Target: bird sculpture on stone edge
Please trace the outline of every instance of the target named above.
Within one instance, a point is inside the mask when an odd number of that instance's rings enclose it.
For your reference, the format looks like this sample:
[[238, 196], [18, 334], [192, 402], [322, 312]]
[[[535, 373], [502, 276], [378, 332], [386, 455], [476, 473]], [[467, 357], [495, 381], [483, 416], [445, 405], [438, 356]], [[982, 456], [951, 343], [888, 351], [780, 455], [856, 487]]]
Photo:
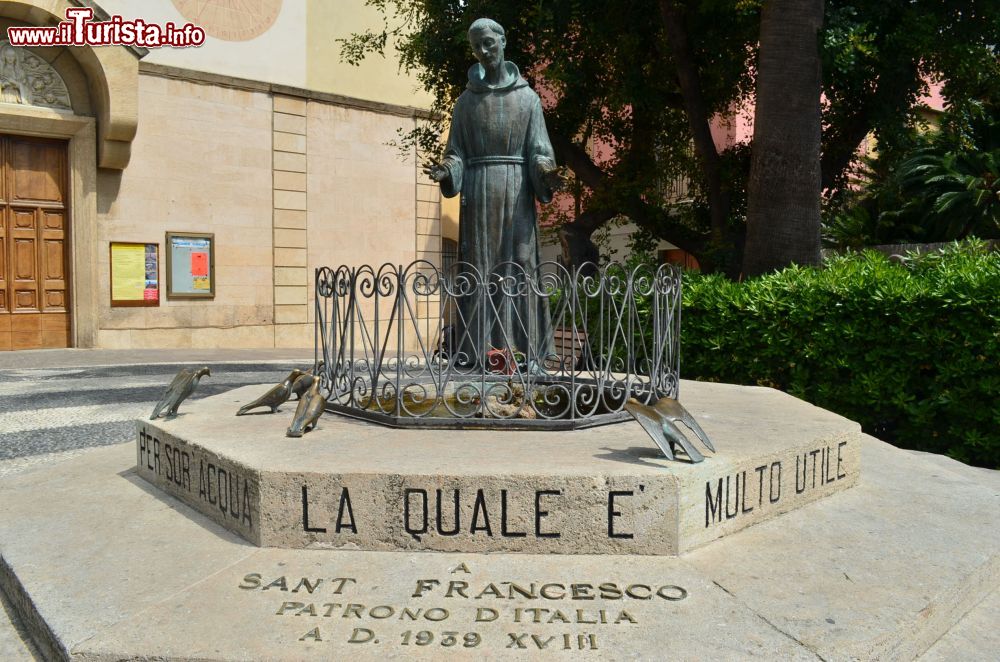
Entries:
[[318, 374], [322, 372], [325, 364], [321, 360], [317, 366], [304, 372], [304, 374], [294, 381], [292, 385], [292, 392], [296, 397], [297, 401], [301, 400], [303, 396], [309, 389]]
[[308, 391], [303, 395], [298, 404], [293, 420], [286, 433], [287, 437], [300, 437], [315, 427], [318, 420], [325, 410], [326, 400], [320, 390], [321, 381], [318, 377], [313, 379]]
[[149, 420], [154, 420], [162, 414], [166, 416], [176, 416], [179, 405], [194, 392], [203, 376], [211, 376], [210, 370], [207, 366], [197, 370], [189, 368], [184, 368], [178, 372], [159, 401], [155, 406]]
[[664, 397], [655, 402], [652, 406], [646, 405], [632, 398], [625, 404], [625, 408], [646, 431], [669, 460], [674, 461], [678, 445], [683, 449], [692, 463], [704, 461], [704, 457], [690, 442], [675, 424], [678, 420], [691, 430], [710, 451], [715, 452], [715, 448], [706, 434], [687, 410], [674, 398]]
[[269, 407], [272, 414], [277, 411], [278, 407], [288, 401], [292, 393], [292, 384], [305, 373], [298, 369], [293, 369], [285, 379], [267, 391], [264, 395], [240, 408], [236, 415], [241, 416], [256, 408], [265, 407]]

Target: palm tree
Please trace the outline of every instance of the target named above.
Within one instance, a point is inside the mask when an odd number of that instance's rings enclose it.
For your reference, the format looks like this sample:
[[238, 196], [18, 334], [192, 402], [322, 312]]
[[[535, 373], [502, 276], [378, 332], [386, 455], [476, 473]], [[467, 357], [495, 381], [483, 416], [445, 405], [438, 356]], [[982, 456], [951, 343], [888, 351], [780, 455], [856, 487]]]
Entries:
[[824, 13], [824, 0], [765, 0], [762, 8], [756, 92], [755, 118], [750, 177], [748, 182], [747, 229], [743, 271], [748, 276], [763, 274], [793, 264], [812, 265], [820, 263], [820, 220], [821, 68], [819, 50], [819, 35]]
[[938, 146], [932, 146], [920, 150], [900, 166], [900, 189], [911, 197], [899, 212], [888, 212], [882, 215], [888, 220], [892, 215], [912, 217], [925, 231], [940, 240], [962, 239], [972, 234], [991, 237], [1000, 229], [1000, 148], [979, 151], [956, 149], [944, 151]]

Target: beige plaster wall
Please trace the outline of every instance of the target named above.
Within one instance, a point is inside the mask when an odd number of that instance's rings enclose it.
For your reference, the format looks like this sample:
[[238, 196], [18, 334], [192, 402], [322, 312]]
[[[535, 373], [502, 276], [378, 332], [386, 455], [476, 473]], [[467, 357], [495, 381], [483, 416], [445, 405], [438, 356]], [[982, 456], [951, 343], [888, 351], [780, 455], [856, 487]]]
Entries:
[[[400, 72], [396, 53], [390, 49], [386, 57], [369, 57], [357, 67], [340, 62], [341, 40], [368, 29], [382, 30], [382, 15], [363, 0], [282, 0], [275, 22], [258, 36], [245, 40], [221, 39], [208, 35], [204, 44], [196, 48], [154, 48], [143, 58], [146, 62], [309, 89], [372, 101], [424, 108], [430, 107], [432, 97], [422, 90], [414, 76]], [[169, 21], [181, 26], [187, 22], [171, 0], [102, 0], [98, 3], [110, 14], [162, 24]], [[253, 2], [234, 9], [235, 14], [254, 12]], [[233, 21], [241, 24], [251, 19], [233, 17]]]
[[341, 44], [337, 39], [346, 39], [353, 33], [361, 33], [368, 29], [379, 32], [383, 26], [382, 16], [377, 9], [366, 5], [365, 0], [309, 0], [307, 12], [307, 47], [306, 86], [311, 89], [335, 93], [373, 101], [425, 108], [431, 105], [432, 97], [421, 88], [415, 76], [400, 71], [397, 53], [391, 47], [387, 49], [386, 57], [370, 56], [357, 67], [341, 62]]
[[[312, 275], [317, 267], [370, 264], [377, 267], [386, 262], [405, 265], [413, 261], [417, 250], [417, 169], [414, 157], [403, 158], [397, 150], [385, 144], [397, 137], [397, 128], [412, 126], [413, 119], [311, 101], [308, 105], [307, 131], [309, 139], [308, 160], [308, 274]], [[310, 323], [314, 318], [314, 291], [310, 285], [308, 297]]]
[[[306, 0], [281, 0], [279, 13], [274, 21], [261, 35], [248, 39], [222, 39], [208, 35], [203, 46], [192, 48], [153, 48], [143, 59], [148, 62], [218, 74], [301, 87], [306, 85]], [[111, 15], [120, 15], [128, 19], [140, 18], [148, 22], [164, 25], [169, 21], [180, 27], [188, 22], [171, 0], [100, 0], [98, 4]], [[254, 3], [233, 3], [233, 28], [242, 27], [252, 20], [239, 15], [254, 12]], [[343, 0], [326, 0], [335, 5]]]
[[416, 166], [413, 157], [403, 159], [397, 150], [385, 144], [395, 138], [399, 126], [412, 126], [412, 119], [311, 101], [308, 105], [307, 129], [309, 141], [307, 162], [308, 202], [308, 265], [310, 274], [319, 266], [382, 262], [408, 263], [414, 259], [416, 198], [415, 194]]
[[[139, 77], [139, 126], [129, 167], [123, 172], [100, 170], [98, 182], [98, 347], [273, 347], [272, 212], [272, 100], [268, 94], [145, 75]], [[216, 294], [215, 300], [170, 300], [166, 298], [164, 233], [168, 231], [215, 232]], [[161, 306], [146, 308], [111, 308], [109, 302], [109, 245], [111, 241], [155, 242], [160, 244]]]

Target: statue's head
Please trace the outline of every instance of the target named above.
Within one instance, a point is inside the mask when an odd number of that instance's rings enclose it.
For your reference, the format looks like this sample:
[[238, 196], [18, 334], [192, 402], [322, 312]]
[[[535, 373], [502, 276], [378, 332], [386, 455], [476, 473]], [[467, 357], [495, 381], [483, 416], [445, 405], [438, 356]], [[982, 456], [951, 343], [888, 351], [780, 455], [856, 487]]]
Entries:
[[19, 51], [14, 47], [7, 43], [2, 49], [2, 54], [0, 54], [0, 59], [5, 64], [14, 64], [18, 63], [20, 56]]
[[487, 18], [480, 18], [473, 22], [468, 31], [469, 40], [475, 56], [478, 61], [486, 70], [493, 70], [502, 65], [504, 58], [504, 50], [506, 43], [505, 32], [502, 26], [494, 20]]

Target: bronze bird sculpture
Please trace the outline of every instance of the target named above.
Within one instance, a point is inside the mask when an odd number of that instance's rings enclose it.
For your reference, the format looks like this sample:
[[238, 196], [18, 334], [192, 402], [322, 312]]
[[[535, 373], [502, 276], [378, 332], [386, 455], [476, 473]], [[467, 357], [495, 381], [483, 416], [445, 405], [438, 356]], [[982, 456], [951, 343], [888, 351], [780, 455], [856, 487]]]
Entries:
[[700, 426], [686, 409], [674, 398], [661, 398], [651, 406], [643, 404], [632, 398], [625, 404], [625, 408], [642, 426], [669, 460], [675, 460], [676, 450], [678, 446], [684, 450], [691, 462], [695, 463], [703, 461], [704, 457], [688, 440], [675, 423], [679, 421], [689, 428], [708, 449], [714, 452], [714, 446]]
[[253, 409], [263, 407], [269, 407], [272, 413], [276, 412], [279, 406], [287, 402], [291, 395], [292, 391], [292, 384], [305, 373], [300, 370], [294, 368], [284, 380], [270, 389], [262, 396], [240, 408], [236, 415], [241, 416]]
[[300, 437], [315, 427], [318, 420], [325, 410], [326, 400], [320, 390], [320, 379], [314, 378], [307, 392], [299, 401], [293, 420], [286, 433], [287, 437]]
[[309, 389], [317, 375], [324, 369], [324, 362], [320, 361], [317, 367], [305, 371], [303, 375], [294, 381], [292, 385], [292, 393], [296, 396], [296, 400], [301, 400], [303, 396]]
[[304, 394], [306, 394], [316, 378], [308, 371], [294, 381], [291, 388], [292, 393], [295, 397], [296, 401], [301, 401]]
[[182, 401], [192, 394], [197, 387], [202, 377], [211, 375], [208, 366], [197, 370], [185, 368], [178, 372], [159, 401], [155, 406], [149, 420], [156, 420], [162, 413], [166, 416], [176, 416], [178, 408]]

